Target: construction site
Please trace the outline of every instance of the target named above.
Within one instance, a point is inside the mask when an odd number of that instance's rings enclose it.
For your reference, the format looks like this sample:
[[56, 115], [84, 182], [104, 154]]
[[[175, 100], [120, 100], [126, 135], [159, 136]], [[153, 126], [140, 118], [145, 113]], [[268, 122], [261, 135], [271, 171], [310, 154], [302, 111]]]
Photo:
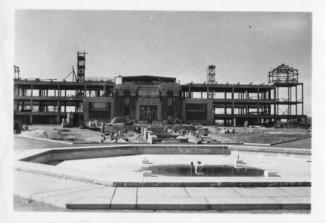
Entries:
[[306, 125], [306, 116], [304, 112], [304, 102], [303, 83], [298, 81], [299, 74], [298, 70], [287, 65], [282, 64], [275, 68], [266, 75], [268, 78], [267, 83], [257, 84], [252, 82], [248, 84], [234, 83], [217, 83], [214, 65], [208, 65], [205, 83], [196, 83], [180, 84], [174, 77], [148, 76], [117, 76], [113, 78], [86, 78], [86, 52], [77, 52], [77, 73], [73, 70], [64, 80], [50, 79], [44, 80], [39, 78], [31, 79], [24, 79], [20, 73], [19, 67], [15, 65], [14, 94], [14, 120], [23, 124], [61, 124], [63, 118], [74, 126], [91, 121], [110, 122], [113, 117], [125, 117], [128, 121], [139, 122], [145, 122], [192, 123], [210, 125], [233, 126], [245, 126], [258, 125], [268, 127], [286, 123], [286, 127]]
[[[16, 55], [14, 69], [13, 125], [14, 139], [14, 170], [13, 203], [15, 211], [90, 211], [127, 212], [170, 212], [295, 213], [310, 213], [312, 204], [311, 200], [312, 130], [310, 112], [311, 69], [309, 52], [311, 43], [307, 42], [311, 31], [311, 14], [286, 15], [295, 25], [283, 23], [285, 15], [272, 14], [184, 12], [147, 12], [117, 11], [47, 12], [42, 15], [34, 12], [18, 12]], [[41, 42], [34, 45], [36, 35]]]
[[[47, 131], [44, 137], [59, 140], [65, 138], [61, 131], [47, 128], [43, 125], [59, 125], [65, 128], [86, 129], [96, 133], [95, 139], [78, 135], [74, 137], [68, 134], [68, 141], [86, 142], [102, 142], [106, 141], [117, 142], [148, 142], [148, 135], [144, 135], [144, 129], [148, 129], [154, 137], [150, 139], [150, 143], [169, 142], [222, 142], [226, 139], [213, 137], [205, 140], [201, 139], [210, 132], [227, 134], [226, 142], [254, 142], [269, 143], [270, 140], [266, 140], [255, 132], [256, 139], [249, 140], [247, 134], [238, 138], [233, 137], [235, 133], [252, 132], [255, 128], [264, 133], [268, 128], [298, 128], [305, 132], [310, 125], [304, 112], [304, 106], [303, 83], [298, 80], [299, 74], [298, 70], [282, 63], [266, 75], [268, 78], [267, 83], [257, 84], [252, 83], [242, 84], [218, 83], [216, 79], [216, 65], [208, 65], [205, 83], [195, 83], [181, 84], [173, 77], [149, 76], [117, 76], [113, 78], [86, 78], [86, 52], [77, 52], [77, 73], [74, 69], [62, 80], [51, 79], [47, 80], [37, 78], [33, 79], [25, 79], [21, 76], [19, 67], [14, 65], [14, 111], [15, 131], [19, 131], [29, 125], [29, 130], [42, 131]], [[298, 136], [288, 137], [286, 133], [283, 140], [290, 140]]]
[[14, 65], [14, 143], [15, 159], [14, 210], [79, 211], [84, 210], [129, 211], [235, 211], [239, 212], [278, 213], [288, 212], [309, 213], [311, 206], [311, 141], [312, 136], [310, 119], [304, 112], [304, 83], [300, 81], [298, 69], [282, 63], [270, 71], [266, 70], [264, 83], [222, 83], [218, 81], [217, 65], [207, 65], [204, 82], [183, 84], [174, 77], [151, 75], [121, 75], [97, 78], [86, 76], [86, 53], [77, 51], [76, 66], [62, 79], [25, 78], [18, 65]]

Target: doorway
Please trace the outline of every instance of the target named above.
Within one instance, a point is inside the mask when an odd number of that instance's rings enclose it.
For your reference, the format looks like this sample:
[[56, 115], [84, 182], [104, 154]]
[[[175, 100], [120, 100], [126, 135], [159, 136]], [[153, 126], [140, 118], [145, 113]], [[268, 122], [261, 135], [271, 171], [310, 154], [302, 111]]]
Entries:
[[149, 121], [147, 120], [151, 119], [151, 121], [156, 121], [157, 119], [157, 106], [153, 105], [146, 105], [144, 106], [140, 105], [140, 120], [143, 121]]

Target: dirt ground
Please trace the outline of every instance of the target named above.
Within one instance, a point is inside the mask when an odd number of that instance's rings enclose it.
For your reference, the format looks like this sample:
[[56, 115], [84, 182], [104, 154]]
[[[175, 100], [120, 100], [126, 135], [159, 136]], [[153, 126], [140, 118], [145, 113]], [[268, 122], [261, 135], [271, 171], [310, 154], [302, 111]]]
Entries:
[[282, 143], [274, 145], [275, 147], [279, 147], [294, 148], [302, 148], [311, 149], [312, 147], [312, 141], [311, 137], [309, 138], [307, 138], [293, 141], [284, 143]]
[[[212, 126], [201, 126], [197, 128], [207, 128], [209, 132], [208, 137], [216, 140], [221, 143], [243, 143], [278, 144], [275, 146], [298, 148], [311, 148], [311, 132], [304, 129], [287, 129], [265, 128], [253, 128], [229, 127], [231, 128]], [[102, 133], [95, 131], [86, 129], [74, 128], [63, 128], [57, 125], [31, 125], [28, 130], [21, 133], [22, 136], [26, 136], [70, 142], [77, 143], [100, 143], [102, 139]], [[130, 132], [131, 136], [129, 138], [135, 138], [138, 136], [134, 132]], [[301, 138], [310, 137], [306, 139]], [[286, 141], [295, 140], [291, 142]]]
[[[274, 144], [303, 138], [311, 136], [311, 134], [308, 130], [304, 129], [287, 129], [265, 128], [227, 128], [213, 127], [209, 127], [211, 137], [214, 133], [218, 137], [222, 137], [230, 141], [238, 143], [251, 143], [270, 144]], [[299, 147], [303, 146], [307, 146], [311, 143], [306, 142], [309, 140], [305, 140], [307, 141], [302, 145], [299, 143], [287, 143], [290, 147], [294, 147], [293, 144]], [[225, 133], [226, 130], [229, 130], [231, 132], [229, 134]], [[234, 129], [234, 134], [233, 132]]]
[[55, 125], [30, 125], [28, 131], [22, 131], [21, 135], [26, 136], [40, 138], [64, 141], [76, 143], [96, 143], [100, 142], [101, 138], [101, 133], [97, 131], [87, 130], [89, 129], [69, 128], [62, 128], [61, 126]]

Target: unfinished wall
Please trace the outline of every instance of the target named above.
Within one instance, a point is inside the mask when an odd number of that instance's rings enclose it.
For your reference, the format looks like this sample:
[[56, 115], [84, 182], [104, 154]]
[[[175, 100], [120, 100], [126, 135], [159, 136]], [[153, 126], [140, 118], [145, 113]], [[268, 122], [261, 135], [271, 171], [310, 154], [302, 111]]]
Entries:
[[214, 123], [213, 102], [212, 100], [206, 99], [205, 100], [199, 99], [185, 99], [183, 102], [183, 120], [188, 123], [197, 123], [208, 124], [212, 124]]
[[84, 109], [83, 107], [84, 113], [83, 111], [84, 117], [84, 121], [87, 122], [91, 120], [95, 120], [108, 122], [113, 118], [114, 114], [114, 99], [110, 97], [94, 97], [92, 98], [84, 98], [83, 101]]

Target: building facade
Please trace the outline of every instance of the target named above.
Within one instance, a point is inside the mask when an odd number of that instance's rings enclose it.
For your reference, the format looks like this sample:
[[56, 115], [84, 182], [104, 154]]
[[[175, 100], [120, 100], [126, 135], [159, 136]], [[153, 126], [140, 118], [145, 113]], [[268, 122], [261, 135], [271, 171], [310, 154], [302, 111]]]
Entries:
[[269, 73], [269, 79], [267, 84], [221, 84], [211, 81], [204, 83], [192, 83], [181, 85], [176, 82], [176, 78], [155, 76], [119, 76], [112, 80], [91, 80], [84, 79], [76, 81], [32, 80], [14, 78], [14, 120], [26, 124], [58, 124], [69, 115], [73, 118], [74, 123], [86, 122], [92, 120], [108, 122], [114, 117], [125, 117], [139, 122], [173, 120], [181, 120], [186, 123], [217, 124], [231, 126], [263, 125], [268, 126], [274, 125], [278, 120], [284, 120], [288, 123], [297, 123], [305, 119], [303, 107], [303, 83], [298, 81], [298, 70], [282, 64]]

